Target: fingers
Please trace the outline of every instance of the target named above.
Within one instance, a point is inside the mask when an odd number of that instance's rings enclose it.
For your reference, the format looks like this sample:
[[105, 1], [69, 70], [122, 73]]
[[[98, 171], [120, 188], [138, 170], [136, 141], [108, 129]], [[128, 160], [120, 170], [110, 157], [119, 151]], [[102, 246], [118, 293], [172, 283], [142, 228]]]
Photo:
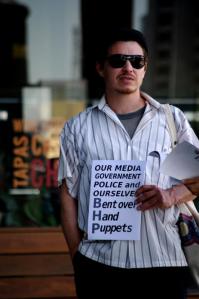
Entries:
[[146, 200], [139, 203], [138, 202], [137, 209], [138, 210], [143, 211], [157, 207], [157, 202], [158, 204], [157, 198], [153, 197], [151, 198]]
[[155, 185], [145, 185], [143, 186], [142, 186], [137, 190], [135, 194], [137, 197], [142, 194], [149, 192], [157, 188], [156, 187]]
[[137, 209], [143, 211], [156, 207], [158, 204], [159, 198], [158, 193], [158, 189], [156, 186], [150, 185], [145, 185], [138, 189], [136, 193], [136, 199]]

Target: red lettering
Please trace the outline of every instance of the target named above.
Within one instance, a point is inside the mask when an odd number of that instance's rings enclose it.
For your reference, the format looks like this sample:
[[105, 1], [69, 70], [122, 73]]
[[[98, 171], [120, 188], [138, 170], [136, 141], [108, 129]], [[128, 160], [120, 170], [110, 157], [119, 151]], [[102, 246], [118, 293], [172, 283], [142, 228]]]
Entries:
[[31, 163], [31, 169], [30, 173], [32, 186], [39, 189], [42, 188], [44, 180], [43, 175], [42, 175], [38, 173], [44, 172], [44, 168], [43, 161], [40, 159], [33, 159]]
[[52, 163], [52, 161], [48, 159], [46, 162], [46, 187], [48, 188], [53, 187], [57, 187], [57, 176], [58, 164], [58, 160], [54, 160]]

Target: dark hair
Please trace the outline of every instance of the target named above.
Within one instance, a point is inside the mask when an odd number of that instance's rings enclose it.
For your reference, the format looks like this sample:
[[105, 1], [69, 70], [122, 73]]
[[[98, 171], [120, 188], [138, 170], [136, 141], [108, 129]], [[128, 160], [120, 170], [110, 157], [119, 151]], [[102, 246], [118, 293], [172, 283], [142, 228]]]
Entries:
[[98, 48], [97, 59], [98, 63], [103, 63], [107, 55], [108, 49], [115, 43], [119, 41], [134, 41], [138, 43], [142, 48], [147, 59], [148, 55], [148, 47], [145, 38], [141, 32], [137, 30], [130, 28], [121, 28], [119, 29], [112, 29], [106, 32], [102, 42], [101, 43]]

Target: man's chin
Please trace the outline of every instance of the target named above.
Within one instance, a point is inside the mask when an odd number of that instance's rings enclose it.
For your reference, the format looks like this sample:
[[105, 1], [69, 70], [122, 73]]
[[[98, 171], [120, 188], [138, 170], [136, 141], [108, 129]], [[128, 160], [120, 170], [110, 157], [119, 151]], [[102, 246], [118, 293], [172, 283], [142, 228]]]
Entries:
[[126, 95], [134, 93], [136, 90], [137, 92], [137, 88], [122, 88], [118, 90], [120, 93]]

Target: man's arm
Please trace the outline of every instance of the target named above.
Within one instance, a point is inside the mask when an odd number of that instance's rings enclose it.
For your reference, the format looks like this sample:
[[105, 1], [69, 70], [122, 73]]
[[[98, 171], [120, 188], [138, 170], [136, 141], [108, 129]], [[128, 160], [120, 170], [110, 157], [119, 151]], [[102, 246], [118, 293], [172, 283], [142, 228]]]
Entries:
[[197, 177], [192, 178], [184, 180], [183, 181], [183, 182], [190, 191], [194, 194], [198, 196], [199, 196], [199, 176]]
[[78, 246], [82, 238], [82, 234], [80, 229], [78, 227], [77, 206], [77, 200], [71, 197], [68, 191], [65, 180], [63, 180], [62, 184], [60, 187], [61, 210], [61, 219], [62, 227], [66, 241], [68, 245], [72, 259], [74, 255], [78, 248]]

